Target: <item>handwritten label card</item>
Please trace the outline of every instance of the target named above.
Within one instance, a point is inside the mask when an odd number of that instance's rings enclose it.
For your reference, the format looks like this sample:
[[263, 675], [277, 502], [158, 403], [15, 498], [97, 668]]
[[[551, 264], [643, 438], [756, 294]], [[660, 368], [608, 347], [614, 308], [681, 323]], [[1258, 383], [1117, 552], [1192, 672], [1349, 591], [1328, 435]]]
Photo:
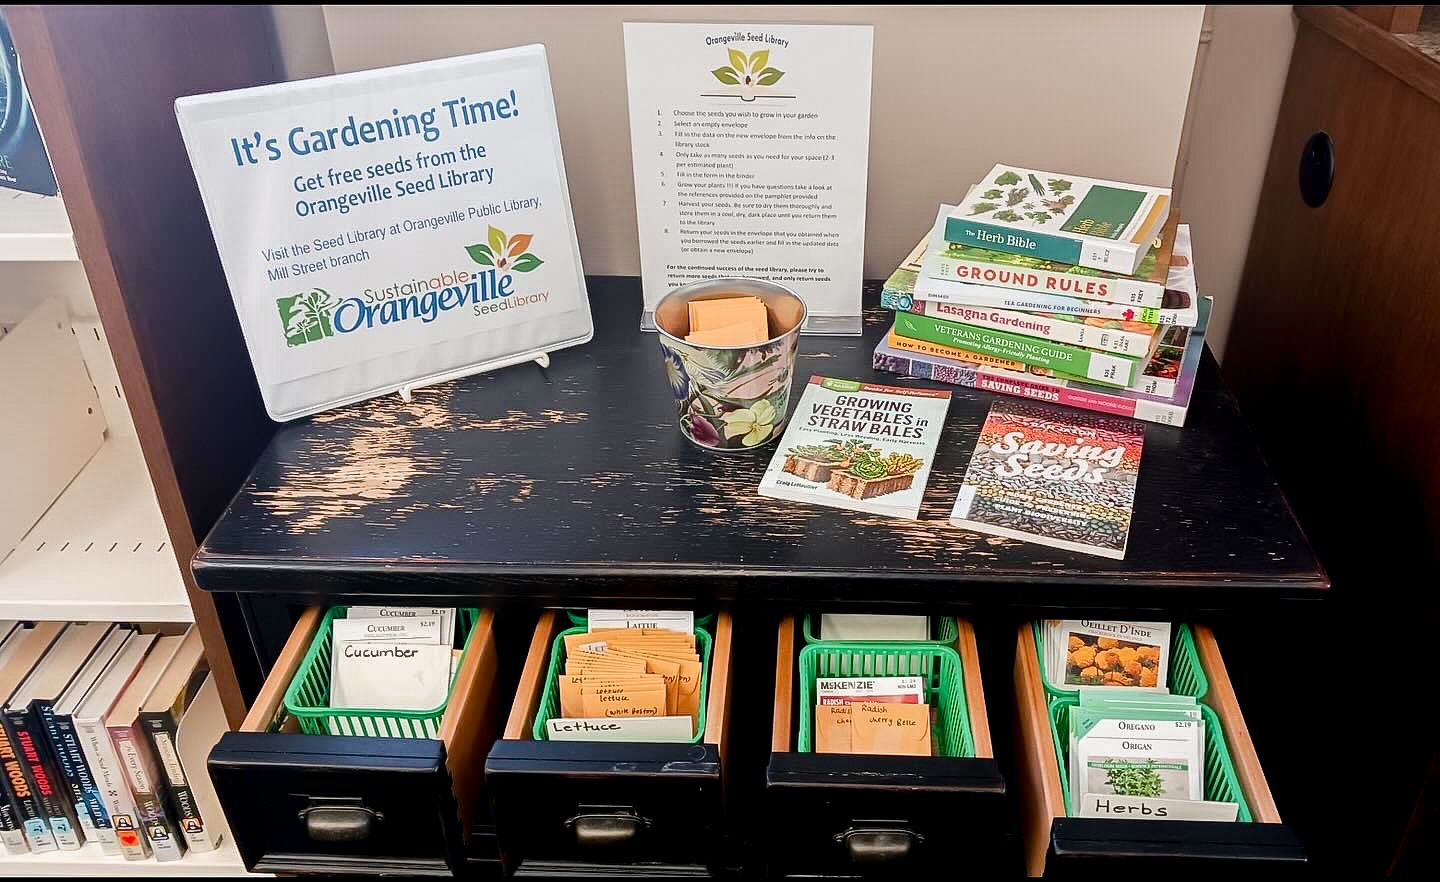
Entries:
[[807, 332], [859, 334], [868, 158], [873, 30], [870, 26], [739, 25], [625, 23], [625, 44], [633, 158], [645, 308], [643, 327], [653, 328], [653, 308], [668, 291], [693, 281], [721, 277], [758, 277], [789, 286], [808, 304]]

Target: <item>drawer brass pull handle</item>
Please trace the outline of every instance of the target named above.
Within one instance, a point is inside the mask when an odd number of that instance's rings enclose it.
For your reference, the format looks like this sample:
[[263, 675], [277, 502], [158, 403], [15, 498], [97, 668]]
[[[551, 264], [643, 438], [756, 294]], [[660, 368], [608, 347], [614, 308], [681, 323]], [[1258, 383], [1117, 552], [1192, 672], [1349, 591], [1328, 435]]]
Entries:
[[897, 863], [907, 860], [923, 841], [923, 837], [905, 828], [852, 828], [835, 836], [835, 840], [844, 845], [852, 862], [859, 864]]
[[573, 832], [577, 846], [589, 848], [611, 848], [632, 842], [651, 825], [650, 821], [629, 810], [583, 812], [568, 819], [564, 825]]
[[305, 825], [308, 836], [315, 842], [358, 842], [368, 839], [375, 827], [384, 820], [384, 815], [361, 804], [359, 800], [327, 801], [312, 800], [311, 804], [297, 814]]

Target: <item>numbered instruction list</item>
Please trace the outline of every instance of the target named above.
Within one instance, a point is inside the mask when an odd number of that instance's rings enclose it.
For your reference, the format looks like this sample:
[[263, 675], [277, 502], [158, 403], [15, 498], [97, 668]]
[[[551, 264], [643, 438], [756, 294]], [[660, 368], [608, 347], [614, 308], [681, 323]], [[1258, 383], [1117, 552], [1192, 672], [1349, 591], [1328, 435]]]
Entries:
[[626, 23], [625, 37], [632, 145], [646, 319], [666, 292], [692, 281], [731, 276], [763, 278], [789, 286], [807, 302], [812, 330], [859, 332], [867, 168], [873, 31], [869, 26], [726, 25]]

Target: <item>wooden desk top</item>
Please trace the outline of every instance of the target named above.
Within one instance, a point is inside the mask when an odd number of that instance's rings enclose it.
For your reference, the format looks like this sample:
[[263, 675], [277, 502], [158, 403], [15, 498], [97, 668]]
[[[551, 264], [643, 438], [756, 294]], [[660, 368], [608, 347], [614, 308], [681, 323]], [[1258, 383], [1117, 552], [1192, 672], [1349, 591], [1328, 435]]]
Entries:
[[[1327, 594], [1329, 583], [1207, 352], [1185, 429], [1148, 425], [1127, 559], [1115, 561], [970, 532], [948, 525], [948, 516], [993, 394], [954, 387], [946, 426], [918, 523], [762, 498], [755, 491], [774, 446], [752, 456], [720, 456], [698, 449], [680, 436], [656, 338], [638, 331], [641, 308], [638, 279], [599, 277], [590, 279], [596, 331], [591, 344], [555, 353], [548, 371], [529, 364], [417, 392], [413, 404], [392, 395], [283, 426], [193, 560], [198, 584], [211, 591], [268, 592], [323, 598], [385, 597], [416, 602], [515, 599], [570, 605], [782, 603], [880, 607], [996, 605], [1038, 610], [1224, 610]], [[871, 370], [871, 353], [889, 322], [867, 286], [866, 333], [860, 338], [802, 337], [796, 383], [815, 373], [888, 383], [898, 378]]]

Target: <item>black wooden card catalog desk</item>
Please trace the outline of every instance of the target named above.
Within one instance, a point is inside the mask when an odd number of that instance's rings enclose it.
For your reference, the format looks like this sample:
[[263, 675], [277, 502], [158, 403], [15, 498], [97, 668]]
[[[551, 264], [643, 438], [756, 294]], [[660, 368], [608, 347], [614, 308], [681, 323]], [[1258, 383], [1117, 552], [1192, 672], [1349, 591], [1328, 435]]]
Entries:
[[[1304, 854], [1279, 819], [1212, 634], [1204, 629], [1207, 674], [1255, 818], [1248, 824], [1179, 825], [1063, 817], [1048, 719], [1022, 637], [1012, 684], [1009, 628], [1024, 617], [1055, 612], [1197, 622], [1241, 611], [1262, 615], [1327, 596], [1329, 584], [1207, 352], [1185, 429], [1148, 425], [1127, 558], [1114, 561], [966, 532], [947, 520], [992, 394], [956, 388], [919, 522], [762, 499], [755, 490], [773, 447], [753, 456], [719, 456], [693, 447], [678, 430], [657, 340], [638, 331], [641, 298], [635, 278], [592, 278], [595, 340], [554, 354], [548, 371], [527, 365], [424, 390], [409, 404], [390, 396], [282, 426], [193, 560], [201, 588], [318, 606], [356, 601], [484, 607], [481, 626], [529, 646], [517, 685], [482, 651], [462, 672], [461, 709], [435, 742], [285, 734], [277, 700], [314, 625], [309, 612], [284, 650], [260, 661], [273, 673], [246, 728], [223, 739], [210, 760], [243, 857], [257, 870], [462, 873], [502, 856], [508, 872], [706, 875], [732, 871], [844, 876], [911, 867], [966, 866], [966, 851], [1007, 848], [1007, 818], [1022, 815], [1025, 864], [1034, 873], [1104, 863], [1298, 862]], [[1005, 657], [987, 665], [983, 692], [971, 625], [964, 623], [956, 650], [973, 658], [966, 676], [975, 755], [909, 767], [893, 757], [867, 771], [859, 758], [806, 753], [795, 745], [796, 615], [816, 609], [955, 615], [997, 628]], [[537, 608], [672, 607], [717, 612], [715, 672], [704, 739], [694, 745], [558, 744], [529, 737], [547, 646], [564, 613]], [[871, 352], [889, 324], [870, 290], [863, 338], [802, 338], [796, 381], [818, 374], [878, 382], [931, 384], [872, 371]], [[1015, 779], [1008, 788], [990, 746], [988, 717], [1013, 721]], [[425, 802], [430, 834], [421, 837], [394, 807], [399, 794]], [[983, 865], [1019, 870], [1020, 848]], [[296, 813], [278, 813], [272, 791], [286, 788]], [[769, 819], [796, 818], [788, 831]]]

